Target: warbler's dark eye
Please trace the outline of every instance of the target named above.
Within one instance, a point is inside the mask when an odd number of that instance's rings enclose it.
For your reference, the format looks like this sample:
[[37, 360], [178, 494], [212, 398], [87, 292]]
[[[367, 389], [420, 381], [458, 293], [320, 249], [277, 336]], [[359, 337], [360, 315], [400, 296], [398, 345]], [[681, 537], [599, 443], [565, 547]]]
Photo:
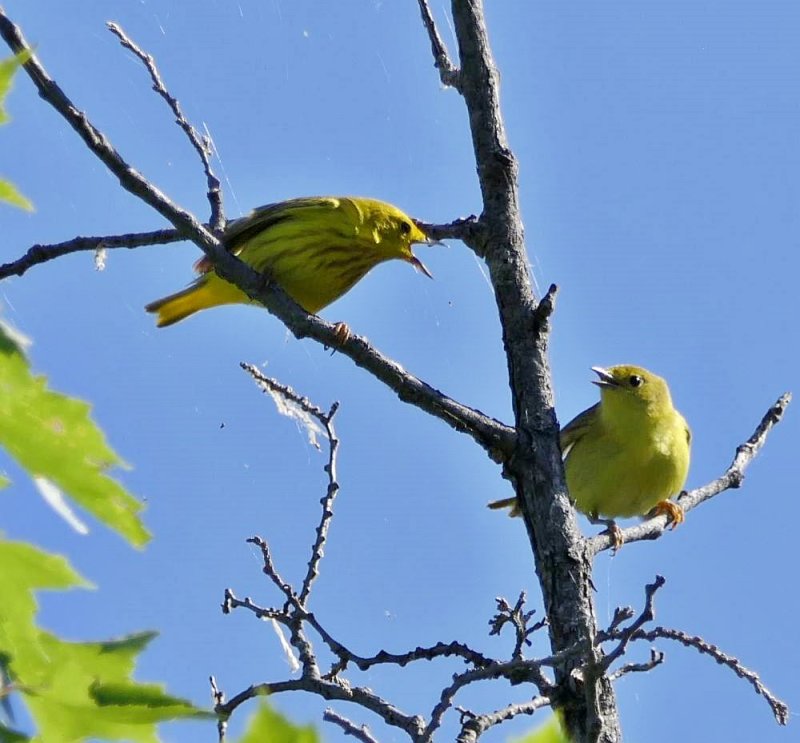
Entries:
[[636, 388], [640, 386], [644, 383], [644, 379], [638, 375], [630, 375], [629, 382], [630, 386]]
[[399, 226], [399, 230], [401, 235], [406, 235], [410, 233], [411, 227], [410, 223], [406, 222], [401, 222]]

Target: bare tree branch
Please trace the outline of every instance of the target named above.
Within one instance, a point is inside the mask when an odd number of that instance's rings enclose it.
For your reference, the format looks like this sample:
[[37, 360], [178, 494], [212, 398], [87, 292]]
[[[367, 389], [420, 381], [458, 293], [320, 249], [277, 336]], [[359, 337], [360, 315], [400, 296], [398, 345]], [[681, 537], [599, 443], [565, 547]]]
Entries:
[[[782, 725], [788, 724], [789, 718], [789, 707], [765, 686], [757, 673], [747, 668], [735, 657], [725, 653], [716, 646], [697, 636], [693, 636], [680, 630], [658, 626], [650, 630], [638, 629], [631, 636], [631, 640], [645, 640], [652, 642], [658, 639], [669, 639], [696, 650], [702, 654], [709, 655], [718, 663], [730, 669], [739, 677], [747, 681], [753, 688], [756, 693], [764, 697], [770, 707], [777, 722]], [[610, 633], [599, 633], [607, 639], [619, 639], [621, 633], [618, 629]]]
[[651, 656], [649, 661], [641, 663], [629, 663], [622, 666], [609, 674], [609, 680], [615, 681], [625, 675], [631, 673], [648, 672], [664, 662], [665, 657], [663, 653], [651, 648]]
[[[792, 394], [787, 392], [778, 399], [765, 414], [752, 435], [746, 442], [738, 446], [734, 457], [728, 468], [719, 478], [700, 488], [681, 494], [677, 499], [677, 503], [687, 512], [726, 490], [740, 487], [744, 479], [746, 469], [762, 448], [772, 428], [780, 422], [792, 398]], [[668, 516], [655, 516], [637, 525], [621, 530], [621, 535], [625, 543], [644, 540], [652, 540], [661, 537], [668, 527], [669, 521]], [[587, 549], [592, 556], [602, 551], [613, 547], [613, 539], [605, 532], [586, 540]]]
[[250, 275], [250, 283], [256, 285], [257, 274], [228, 253], [216, 238], [192, 215], [175, 204], [128, 164], [114, 148], [104, 134], [95, 127], [84, 113], [77, 108], [45, 70], [23, 36], [21, 31], [0, 8], [0, 34], [15, 54], [26, 52], [32, 56], [22, 65], [42, 98], [52, 106], [78, 134], [87, 146], [119, 180], [121, 186], [142, 200], [161, 214], [179, 231], [200, 246], [219, 267], [237, 273], [244, 268]]
[[419, 741], [424, 726], [420, 717], [408, 715], [364, 687], [354, 687], [342, 681], [321, 679], [305, 675], [298, 679], [275, 682], [269, 682], [251, 686], [218, 707], [216, 711], [221, 714], [229, 715], [242, 704], [253, 698], [293, 691], [303, 691], [311, 693], [330, 701], [342, 701], [354, 703], [376, 714], [389, 725], [400, 729], [407, 733], [413, 741]]
[[521, 683], [525, 682], [534, 684], [544, 696], [548, 697], [554, 693], [554, 687], [541, 671], [543, 661], [530, 661], [514, 659], [510, 661], [493, 663], [487, 666], [467, 671], [454, 675], [452, 683], [443, 690], [437, 703], [431, 711], [430, 720], [423, 734], [428, 741], [433, 734], [441, 725], [444, 715], [451, 706], [456, 695], [461, 689], [475, 682], [489, 679], [506, 678], [516, 683]]
[[254, 536], [247, 539], [247, 543], [255, 545], [261, 551], [263, 563], [262, 571], [284, 595], [287, 601], [291, 603], [295, 602], [297, 597], [292, 586], [281, 577], [275, 566], [268, 543], [259, 536]]
[[523, 611], [526, 600], [526, 593], [522, 590], [514, 607], [510, 605], [506, 599], [499, 596], [496, 600], [498, 612], [489, 622], [491, 628], [490, 635], [499, 635], [505, 625], [509, 622], [514, 627], [516, 639], [515, 647], [512, 655], [512, 659], [522, 659], [522, 651], [523, 645], [531, 646], [529, 638], [531, 634], [546, 626], [547, 622], [546, 618], [536, 623], [532, 627], [528, 627], [528, 623], [535, 614], [535, 610]]
[[440, 642], [432, 646], [426, 647], [418, 647], [413, 650], [397, 654], [382, 650], [370, 657], [361, 657], [349, 651], [342, 658], [343, 664], [337, 664], [334, 675], [343, 671], [350, 662], [360, 670], [365, 671], [377, 665], [390, 664], [403, 667], [417, 660], [432, 660], [447, 657], [458, 657], [478, 668], [484, 667], [498, 662], [469, 647], [462, 643], [454, 641], [449, 643]]
[[[239, 599], [227, 588], [222, 608], [225, 614], [236, 608], [245, 608], [260, 618], [274, 620], [288, 629], [291, 635], [290, 642], [300, 656], [303, 686], [296, 682], [275, 682], [252, 687], [226, 703], [220, 696], [216, 709], [222, 715], [229, 715], [239, 704], [258, 694], [302, 689], [330, 699], [347, 699], [377, 713], [389, 724], [403, 728], [415, 743], [429, 743], [460, 689], [481, 680], [505, 678], [514, 683], [533, 683], [548, 699], [555, 689], [543, 671], [544, 667], [557, 667], [567, 656], [566, 652], [539, 660], [523, 660], [520, 650], [530, 633], [541, 627], [541, 623], [529, 628], [528, 623], [534, 612], [524, 612], [525, 593], [521, 594], [514, 607], [498, 599], [498, 616], [491, 621], [492, 634], [498, 634], [505, 622], [514, 625], [517, 638], [513, 658], [506, 662], [492, 660], [461, 643], [443, 643], [397, 655], [382, 651], [371, 657], [359, 657], [331, 635], [306, 607], [323, 555], [322, 550], [332, 515], [329, 499], [331, 486], [338, 486], [335, 475], [336, 436], [331, 422], [337, 406], [327, 413], [285, 385], [265, 376], [252, 366], [242, 365], [267, 391], [296, 406], [325, 426], [332, 447], [327, 468], [329, 475], [328, 491], [323, 498], [323, 515], [312, 552], [312, 558], [300, 594], [279, 574], [267, 542], [258, 536], [246, 540], [261, 549], [264, 572], [287, 601], [282, 609], [260, 607], [249, 598]], [[427, 724], [422, 717], [400, 713], [394, 706], [368, 689], [353, 686], [339, 675], [351, 664], [364, 671], [378, 664], [394, 664], [402, 667], [411, 662], [452, 656], [460, 657], [473, 667], [454, 676], [452, 682], [444, 688]], [[317, 657], [312, 642], [305, 634], [304, 625], [310, 626], [338, 659], [328, 674], [320, 675]], [[333, 721], [364, 741], [364, 732], [344, 717]], [[514, 716], [506, 710], [502, 715], [485, 717], [487, 727]], [[352, 696], [346, 697], [343, 690]]]
[[[555, 291], [550, 292], [548, 302], [542, 305], [534, 297], [518, 199], [518, 166], [508, 143], [500, 108], [498, 74], [490, 47], [481, 0], [452, 0], [452, 11], [459, 52], [459, 89], [466, 103], [483, 203], [481, 245], [469, 245], [486, 259], [502, 325], [518, 442], [512, 458], [506, 462], [504, 474], [512, 481], [521, 506], [544, 599], [553, 652], [585, 645], [600, 663], [602, 651], [591, 643], [597, 631], [591, 588], [591, 556], [585, 548], [566, 489], [548, 358], [549, 323]], [[568, 655], [562, 667], [556, 668], [556, 678], [565, 697], [565, 724], [572, 738], [612, 743], [622, 739], [613, 688], [605, 676], [593, 680], [589, 688], [578, 690], [572, 682], [572, 673], [583, 661]]]
[[333, 404], [330, 410], [326, 413], [307, 399], [299, 395], [290, 388], [263, 374], [252, 364], [241, 363], [240, 366], [251, 375], [264, 391], [278, 394], [298, 407], [318, 421], [324, 428], [329, 444], [329, 457], [324, 469], [328, 477], [328, 486], [325, 494], [321, 500], [322, 512], [321, 519], [316, 530], [316, 539], [312, 549], [307, 571], [298, 599], [300, 605], [304, 606], [309, 595], [314, 581], [319, 576], [319, 567], [322, 557], [330, 523], [333, 516], [333, 504], [340, 487], [336, 476], [336, 458], [339, 442], [335, 432], [333, 420], [339, 406], [338, 402]]
[[600, 668], [603, 673], [620, 657], [624, 654], [633, 635], [647, 623], [653, 621], [655, 616], [654, 605], [654, 598], [656, 593], [665, 583], [663, 576], [658, 575], [652, 584], [648, 584], [645, 588], [645, 606], [639, 617], [634, 620], [628, 627], [623, 630], [619, 630], [619, 643], [615, 649], [608, 653], [601, 664]]
[[516, 704], [512, 704], [494, 712], [479, 715], [466, 710], [460, 710], [462, 714], [462, 728], [456, 739], [457, 743], [473, 743], [485, 732], [490, 728], [520, 715], [532, 715], [538, 710], [551, 705], [551, 700], [546, 696], [537, 696], [532, 701]]
[[[501, 662], [490, 658], [460, 642], [440, 643], [427, 647], [418, 647], [413, 650], [397, 654], [382, 650], [372, 656], [361, 656], [351, 650], [333, 637], [323, 626], [316, 616], [300, 607], [295, 599], [289, 601], [297, 617], [306, 622], [316, 631], [331, 651], [339, 660], [323, 678], [329, 679], [338, 676], [351, 664], [356, 666], [362, 672], [378, 665], [395, 665], [402, 667], [419, 660], [431, 661], [439, 658], [459, 657], [476, 668], [498, 667]], [[288, 627], [296, 617], [287, 608], [281, 609], [260, 607], [249, 596], [239, 600], [229, 587], [226, 591], [222, 607], [224, 613], [230, 613], [233, 609], [242, 608], [249, 610], [261, 619], [274, 619]], [[546, 658], [541, 661], [531, 661], [533, 665], [553, 665], [553, 658]], [[527, 673], [530, 669], [529, 664], [516, 669]]]
[[[600, 674], [606, 672], [611, 664], [624, 654], [630, 642], [636, 640], [647, 640], [652, 642], [660, 638], [673, 640], [714, 658], [718, 663], [731, 669], [739, 677], [748, 681], [757, 693], [765, 698], [770, 706], [777, 721], [783, 725], [787, 724], [789, 711], [788, 706], [774, 695], [761, 681], [758, 675], [741, 664], [738, 659], [725, 653], [715, 646], [697, 636], [692, 636], [682, 631], [658, 626], [650, 630], [645, 630], [644, 625], [654, 620], [654, 595], [665, 583], [664, 577], [656, 576], [655, 582], [645, 587], [645, 605], [639, 616], [628, 627], [621, 627], [622, 622], [632, 618], [634, 613], [630, 608], [617, 608], [609, 628], [598, 632], [596, 640], [598, 644], [610, 641], [618, 641], [617, 647], [606, 656], [599, 670]], [[630, 672], [647, 671], [663, 662], [663, 655], [652, 650], [650, 662], [642, 664], [629, 664], [610, 674], [608, 679], [613, 680]], [[598, 674], [598, 669], [589, 667], [590, 673]]]
[[108, 140], [70, 100], [46, 72], [24, 39], [20, 30], [0, 7], [0, 35], [15, 53], [26, 51], [33, 55], [23, 66], [38, 89], [40, 96], [57, 110], [80, 136], [88, 147], [119, 179], [122, 186], [164, 216], [180, 234], [193, 241], [212, 261], [218, 274], [236, 285], [280, 319], [297, 338], [310, 337], [325, 345], [336, 349], [395, 391], [400, 399], [419, 408], [444, 421], [456, 430], [469, 435], [486, 449], [495, 460], [500, 461], [507, 457], [513, 448], [515, 436], [512, 429], [478, 411], [456, 402], [416, 377], [408, 373], [397, 363], [379, 353], [366, 340], [355, 335], [344, 341], [337, 333], [335, 325], [307, 313], [288, 297], [281, 288], [229, 253], [218, 239], [192, 215], [171, 201], [128, 164], [113, 147]]
[[[189, 239], [174, 229], [164, 229], [145, 232], [89, 237], [79, 236], [60, 243], [45, 245], [38, 244], [31, 246], [25, 254], [15, 261], [0, 265], [0, 280], [13, 275], [21, 276], [32, 267], [74, 252], [121, 248], [134, 248], [180, 242]], [[437, 240], [452, 239], [467, 240], [472, 244], [480, 244], [481, 226], [475, 215], [446, 224], [432, 224], [417, 220], [413, 220], [426, 234]], [[212, 224], [205, 224], [205, 228], [212, 229]]]
[[350, 735], [363, 743], [378, 743], [377, 739], [373, 737], [366, 725], [358, 726], [348, 719], [340, 715], [332, 709], [328, 708], [323, 712], [323, 720], [334, 723], [340, 727], [346, 735]]
[[153, 89], [164, 99], [176, 118], [176, 122], [185, 134], [200, 158], [207, 181], [207, 195], [210, 205], [210, 227], [219, 236], [225, 223], [220, 182], [211, 167], [210, 160], [213, 150], [213, 144], [209, 137], [201, 137], [184, 115], [177, 99], [171, 95], [164, 84], [152, 55], [143, 51], [128, 37], [119, 24], [109, 21], [106, 26], [119, 39], [121, 44], [141, 60], [149, 72], [153, 85]]
[[431, 45], [435, 66], [438, 70], [442, 84], [460, 91], [460, 73], [450, 60], [446, 47], [439, 33], [428, 4], [427, 0], [418, 0], [423, 22], [428, 33]]
[[[218, 688], [215, 677], [211, 674], [209, 681], [211, 688], [215, 710], [225, 702], [225, 694]], [[224, 743], [225, 741], [227, 726], [227, 718], [220, 718], [217, 724], [218, 736], [218, 743]]]
[[0, 280], [13, 275], [21, 276], [32, 267], [75, 252], [84, 251], [97, 251], [102, 249], [135, 248], [151, 245], [162, 245], [182, 241], [187, 239], [173, 228], [148, 232], [117, 235], [86, 237], [77, 237], [61, 243], [45, 245], [37, 244], [32, 246], [18, 259], [0, 266]]
[[483, 226], [478, 218], [474, 214], [467, 217], [461, 218], [446, 224], [434, 224], [415, 219], [414, 221], [417, 225], [427, 236], [436, 240], [457, 239], [463, 242], [481, 255], [480, 248], [484, 241], [483, 232]]

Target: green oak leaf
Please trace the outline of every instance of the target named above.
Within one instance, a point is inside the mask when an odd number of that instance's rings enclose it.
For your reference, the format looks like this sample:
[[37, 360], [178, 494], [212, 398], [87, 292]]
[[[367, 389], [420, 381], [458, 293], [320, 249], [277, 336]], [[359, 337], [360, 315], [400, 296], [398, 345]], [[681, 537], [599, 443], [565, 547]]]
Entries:
[[25, 351], [25, 343], [21, 335], [0, 321], [0, 444], [34, 479], [38, 487], [43, 479], [53, 485], [47, 492], [62, 491], [93, 516], [136, 546], [143, 546], [150, 537], [138, 515], [143, 505], [118, 482], [106, 473], [113, 466], [127, 466], [109, 446], [102, 431], [91, 418], [91, 406], [83, 400], [69, 397], [48, 389], [46, 378], [32, 373]]

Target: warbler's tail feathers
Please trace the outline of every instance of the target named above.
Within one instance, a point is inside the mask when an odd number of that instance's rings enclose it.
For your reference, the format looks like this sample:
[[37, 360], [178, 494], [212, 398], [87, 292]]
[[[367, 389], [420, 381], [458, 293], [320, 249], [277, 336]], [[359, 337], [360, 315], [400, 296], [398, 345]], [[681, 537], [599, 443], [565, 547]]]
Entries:
[[520, 513], [516, 496], [489, 502], [487, 505], [489, 509], [498, 510], [508, 508], [510, 509], [508, 515], [512, 517], [518, 516]]
[[157, 314], [157, 327], [165, 327], [176, 323], [194, 313], [211, 305], [203, 301], [202, 285], [193, 284], [185, 289], [152, 302], [145, 306], [146, 312]]
[[171, 325], [201, 310], [226, 304], [249, 303], [250, 299], [242, 290], [221, 278], [214, 271], [204, 274], [184, 290], [175, 293], [146, 305], [146, 311], [157, 314], [157, 327], [163, 327]]

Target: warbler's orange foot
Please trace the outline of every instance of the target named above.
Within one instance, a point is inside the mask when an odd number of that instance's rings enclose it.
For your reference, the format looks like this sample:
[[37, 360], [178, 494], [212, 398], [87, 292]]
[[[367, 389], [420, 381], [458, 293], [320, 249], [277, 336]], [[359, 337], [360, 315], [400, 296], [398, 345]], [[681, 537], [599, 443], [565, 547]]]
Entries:
[[621, 548], [624, 543], [624, 538], [621, 529], [613, 519], [608, 519], [600, 518], [595, 514], [588, 516], [591, 523], [595, 525], [603, 525], [607, 527], [602, 533], [608, 534], [612, 541], [612, 550], [614, 554]]
[[685, 513], [682, 507], [673, 501], [667, 500], [663, 500], [656, 504], [654, 511], [655, 515], [667, 515], [671, 523], [670, 529], [674, 529], [678, 525], [685, 521]]
[[343, 322], [337, 322], [334, 326], [334, 331], [337, 341], [341, 344], [345, 343], [351, 336], [351, 332], [348, 326]]
[[614, 555], [624, 545], [624, 539], [621, 528], [612, 520], [610, 520], [604, 533], [608, 533], [612, 541], [613, 546], [611, 550]]

